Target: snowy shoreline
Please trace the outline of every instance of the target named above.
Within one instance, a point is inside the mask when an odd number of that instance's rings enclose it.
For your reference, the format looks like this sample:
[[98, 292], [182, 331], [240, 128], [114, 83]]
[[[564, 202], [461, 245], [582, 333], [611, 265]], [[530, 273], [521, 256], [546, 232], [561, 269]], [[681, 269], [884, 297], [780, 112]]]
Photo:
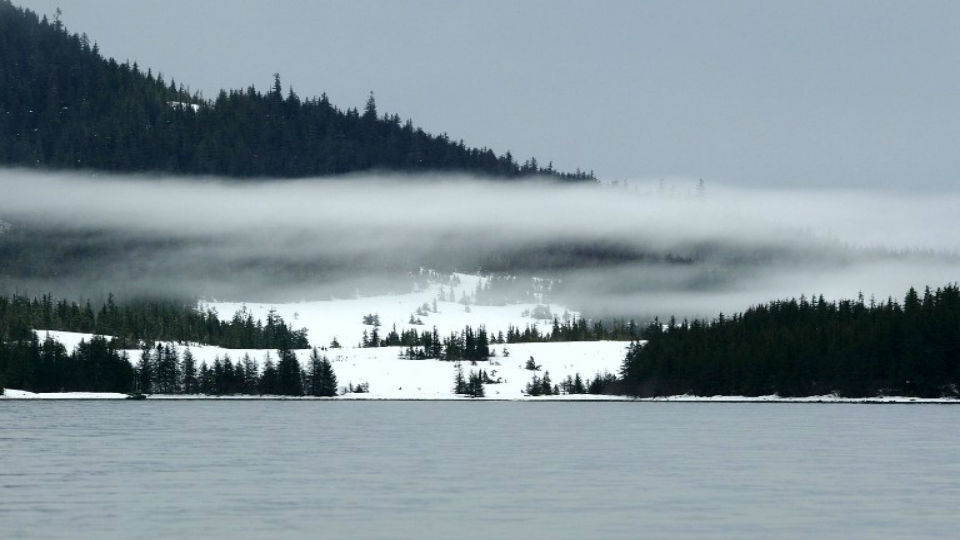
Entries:
[[[376, 329], [368, 321], [374, 314], [382, 324], [379, 331], [436, 328], [441, 336], [462, 330], [465, 326], [484, 327], [493, 335], [514, 328], [535, 327], [548, 333], [554, 319], [534, 318], [536, 311], [545, 311], [565, 318], [581, 316], [558, 304], [540, 303], [542, 296], [531, 298], [529, 304], [479, 305], [474, 302], [487, 283], [487, 278], [460, 273], [441, 279], [431, 275], [431, 282], [410, 292], [348, 299], [272, 304], [263, 303], [201, 302], [199, 307], [227, 314], [245, 310], [261, 320], [274, 312], [295, 327], [306, 327], [313, 344], [339, 342], [342, 347], [320, 347], [319, 353], [329, 358], [342, 394], [335, 397], [252, 395], [147, 394], [150, 401], [242, 400], [291, 401], [461, 401], [696, 403], [839, 403], [862, 404], [960, 404], [959, 398], [917, 398], [902, 396], [845, 398], [834, 395], [796, 397], [764, 396], [703, 396], [681, 395], [641, 398], [622, 395], [582, 394], [528, 396], [530, 381], [548, 376], [558, 386], [574, 377], [588, 379], [620, 372], [629, 341], [576, 341], [493, 343], [488, 360], [456, 363], [435, 358], [413, 360], [405, 358], [405, 346], [362, 347], [363, 335]], [[221, 359], [239, 360], [246, 356], [263, 366], [276, 351], [264, 349], [228, 349], [217, 346], [166, 342], [181, 358], [189, 351], [197, 365], [212, 366]], [[125, 400], [126, 393], [67, 392], [38, 394], [9, 388], [0, 399], [15, 400]], [[485, 397], [474, 398], [454, 393], [454, 381], [459, 366], [466, 375], [483, 370], [492, 381], [484, 385]], [[56, 339], [70, 351], [83, 340], [91, 340], [92, 334], [36, 328], [38, 337]], [[310, 349], [293, 350], [303, 369], [308, 369]], [[141, 353], [139, 349], [126, 350], [130, 362], [135, 365]], [[351, 392], [360, 385], [369, 392]]]
[[[243, 396], [167, 395], [157, 394], [148, 396], [148, 401], [388, 401], [467, 402], [577, 402], [695, 403], [818, 404], [926, 404], [949, 405], [960, 404], [960, 399], [950, 398], [919, 398], [899, 396], [848, 398], [833, 396], [784, 397], [774, 396], [695, 396], [687, 395], [641, 398], [613, 395], [585, 395], [529, 396], [509, 398], [486, 397], [482, 398], [457, 397], [439, 397], [435, 398], [415, 397], [410, 398], [354, 395], [331, 397], [295, 396]], [[5, 389], [4, 395], [0, 396], [0, 400], [35, 401], [39, 400], [82, 401], [126, 400], [127, 394], [74, 392], [56, 393], [34, 393], [13, 389]]]

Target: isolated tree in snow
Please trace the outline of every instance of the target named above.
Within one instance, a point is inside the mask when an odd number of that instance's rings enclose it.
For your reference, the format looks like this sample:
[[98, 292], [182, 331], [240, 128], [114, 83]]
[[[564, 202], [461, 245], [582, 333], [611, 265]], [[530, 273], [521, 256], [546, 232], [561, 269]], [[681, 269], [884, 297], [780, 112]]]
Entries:
[[337, 381], [330, 362], [326, 356], [320, 356], [316, 348], [313, 348], [309, 357], [308, 384], [308, 394], [314, 396], [331, 397], [337, 395]]
[[467, 382], [465, 378], [462, 366], [460, 362], [456, 362], [455, 367], [454, 392], [456, 394], [467, 394], [468, 392]]

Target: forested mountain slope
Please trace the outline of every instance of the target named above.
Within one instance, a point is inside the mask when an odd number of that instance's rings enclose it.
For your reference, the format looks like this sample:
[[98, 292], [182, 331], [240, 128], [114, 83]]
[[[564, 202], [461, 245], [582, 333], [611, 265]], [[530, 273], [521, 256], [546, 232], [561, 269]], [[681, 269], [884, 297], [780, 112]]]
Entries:
[[827, 302], [823, 298], [780, 301], [758, 306], [731, 317], [722, 316], [711, 322], [699, 321], [651, 325], [645, 333], [648, 343], [635, 345], [625, 359], [623, 375], [630, 392], [641, 397], [684, 394], [758, 396], [762, 395], [801, 396], [835, 393], [850, 397], [887, 395], [933, 397], [960, 395], [960, 289], [954, 284], [935, 290], [926, 289], [922, 296], [911, 287], [902, 303], [889, 299], [884, 302], [857, 300]]
[[471, 148], [444, 135], [431, 135], [394, 115], [379, 115], [372, 94], [363, 111], [337, 109], [325, 97], [302, 99], [290, 90], [284, 93], [278, 74], [271, 89], [264, 93], [252, 88], [222, 92], [210, 102], [188, 93], [184, 87], [132, 64], [104, 58], [86, 35], [70, 34], [58, 19], [53, 21], [0, 0], [0, 164], [17, 166], [252, 177], [296, 177], [339, 174], [366, 170], [421, 171], [457, 171], [500, 177], [540, 174], [563, 180], [592, 180], [594, 175], [578, 171], [569, 174], [538, 166], [534, 159], [519, 165], [509, 153], [499, 156], [487, 148]]

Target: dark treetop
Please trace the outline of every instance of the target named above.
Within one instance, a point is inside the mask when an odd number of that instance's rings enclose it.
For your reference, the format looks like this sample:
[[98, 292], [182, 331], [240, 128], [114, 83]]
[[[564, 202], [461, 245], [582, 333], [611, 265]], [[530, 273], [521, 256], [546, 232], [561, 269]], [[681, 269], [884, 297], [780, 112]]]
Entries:
[[886, 302], [864, 302], [863, 298], [828, 303], [821, 298], [779, 301], [755, 307], [732, 317], [720, 316], [717, 320], [650, 325], [645, 334], [647, 345], [635, 345], [625, 359], [623, 375], [630, 392], [643, 396], [684, 394], [757, 396], [776, 393], [782, 396], [801, 396], [834, 393], [855, 398], [885, 395], [935, 397], [960, 395], [960, 289], [954, 284], [933, 291], [928, 288], [921, 296], [912, 287], [901, 304], [889, 298]]
[[593, 180], [592, 172], [563, 173], [539, 166], [534, 158], [519, 165], [509, 153], [499, 156], [489, 149], [470, 148], [446, 135], [431, 135], [394, 115], [378, 115], [372, 92], [364, 110], [338, 110], [324, 96], [302, 100], [290, 89], [284, 94], [278, 74], [271, 89], [264, 94], [251, 86], [245, 90], [223, 91], [209, 102], [157, 74], [101, 56], [97, 46], [85, 36], [70, 34], [58, 19], [51, 21], [0, 0], [0, 164], [46, 168], [91, 169], [122, 172], [154, 172], [251, 177], [298, 177], [378, 170], [413, 172], [454, 171], [501, 177], [540, 175], [562, 180]]

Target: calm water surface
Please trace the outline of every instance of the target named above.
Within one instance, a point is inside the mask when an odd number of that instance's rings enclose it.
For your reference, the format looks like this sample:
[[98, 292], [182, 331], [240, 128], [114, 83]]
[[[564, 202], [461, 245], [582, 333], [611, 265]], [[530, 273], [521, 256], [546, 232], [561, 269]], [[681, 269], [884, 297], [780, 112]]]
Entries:
[[812, 404], [343, 402], [34, 402], [0, 401], [0, 538], [466, 538], [801, 538], [957, 538], [960, 530], [960, 406]]

